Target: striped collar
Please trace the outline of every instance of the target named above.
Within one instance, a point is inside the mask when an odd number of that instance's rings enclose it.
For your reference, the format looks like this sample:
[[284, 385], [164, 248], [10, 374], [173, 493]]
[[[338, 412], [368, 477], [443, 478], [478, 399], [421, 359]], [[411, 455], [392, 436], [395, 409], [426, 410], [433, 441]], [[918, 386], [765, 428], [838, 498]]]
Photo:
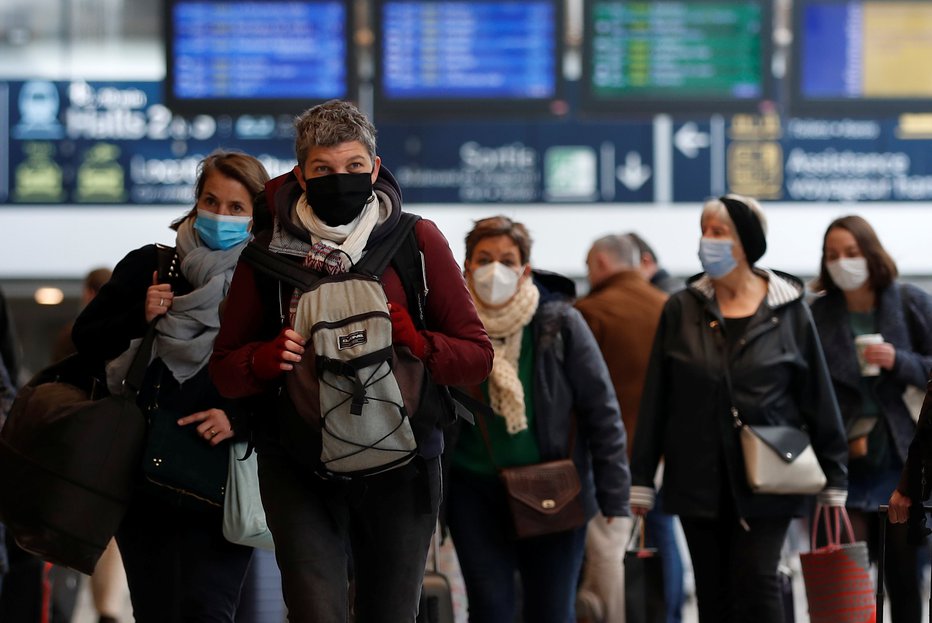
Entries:
[[[765, 303], [771, 308], [776, 308], [802, 298], [803, 292], [802, 284], [798, 279], [787, 274], [774, 271], [769, 269], [755, 267], [751, 270], [768, 281], [768, 289]], [[707, 300], [714, 300], [715, 296], [714, 287], [711, 279], [704, 273], [695, 278], [689, 285], [691, 289], [695, 290]]]

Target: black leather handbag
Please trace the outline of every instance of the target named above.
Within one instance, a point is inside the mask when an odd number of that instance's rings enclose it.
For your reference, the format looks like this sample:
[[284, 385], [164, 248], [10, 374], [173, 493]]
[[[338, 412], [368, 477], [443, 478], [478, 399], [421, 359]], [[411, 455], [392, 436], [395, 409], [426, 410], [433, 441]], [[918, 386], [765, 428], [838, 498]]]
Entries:
[[201, 504], [220, 508], [223, 503], [228, 470], [229, 448], [227, 441], [213, 447], [199, 437], [194, 425], [180, 426], [176, 422], [183, 415], [170, 410], [155, 408], [148, 412], [149, 425], [142, 466], [146, 481], [151, 485], [150, 490], [172, 497], [176, 494], [182, 494], [181, 501], [196, 505]]
[[[153, 403], [146, 411], [148, 427], [142, 463], [143, 474], [150, 492], [195, 508], [204, 506], [219, 507], [223, 506], [229, 461], [229, 444], [225, 441], [213, 447], [199, 436], [195, 425], [179, 426], [176, 421], [186, 414], [159, 406], [157, 394]], [[158, 361], [152, 365], [162, 366], [160, 374], [165, 374], [164, 364]]]
[[121, 393], [102, 397], [105, 387], [91, 376], [78, 355], [73, 355], [41, 371], [19, 392], [0, 437], [0, 517], [19, 546], [44, 560], [90, 574], [119, 525], [129, 504], [136, 480], [146, 431], [145, 419], [135, 402], [150, 354], [154, 332], [153, 322], [132, 364]]

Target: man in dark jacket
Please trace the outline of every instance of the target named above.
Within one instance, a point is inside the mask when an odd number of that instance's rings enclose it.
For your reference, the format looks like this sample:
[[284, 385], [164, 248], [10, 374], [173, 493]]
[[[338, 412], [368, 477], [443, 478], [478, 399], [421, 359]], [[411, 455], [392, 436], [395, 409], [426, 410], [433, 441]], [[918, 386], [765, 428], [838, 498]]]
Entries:
[[[608, 367], [619, 402], [628, 440], [634, 438], [638, 411], [654, 336], [667, 295], [649, 283], [638, 269], [641, 254], [633, 237], [628, 235], [609, 235], [595, 241], [587, 256], [588, 279], [591, 287], [590, 293], [575, 304], [592, 331]], [[606, 523], [604, 517], [598, 515], [590, 521], [587, 532], [586, 561], [580, 601], [585, 603], [589, 591], [602, 601], [605, 621], [623, 621], [624, 613], [622, 562], [631, 527], [629, 522]], [[655, 507], [646, 517], [646, 545], [659, 549], [664, 565], [664, 588], [667, 610], [667, 623], [677, 623], [681, 620], [684, 596], [682, 563], [675, 537], [674, 517]]]
[[630, 237], [638, 247], [640, 255], [637, 267], [643, 276], [655, 287], [668, 294], [672, 294], [683, 289], [685, 285], [683, 280], [672, 275], [660, 265], [656, 254], [651, 246], [637, 234], [629, 231], [626, 235]]
[[[209, 371], [221, 392], [231, 398], [251, 397], [264, 429], [258, 440], [260, 488], [282, 575], [283, 591], [290, 619], [309, 623], [347, 620], [347, 577], [351, 569], [355, 580], [355, 617], [373, 623], [414, 623], [429, 543], [436, 522], [441, 493], [439, 457], [443, 449], [441, 430], [435, 425], [417, 440], [417, 458], [403, 465], [369, 476], [334, 479], [322, 469], [320, 415], [313, 425], [316, 396], [298, 409], [294, 403], [302, 398], [285, 387], [285, 377], [306, 359], [312, 370], [315, 362], [312, 340], [296, 331], [295, 319], [307, 320], [294, 295], [294, 287], [240, 260], [228, 296]], [[322, 276], [347, 274], [352, 266], [387, 242], [402, 221], [401, 190], [376, 153], [374, 126], [353, 104], [334, 100], [305, 111], [296, 121], [296, 165], [294, 170], [269, 182], [265, 195], [276, 220], [262, 248], [277, 259], [290, 259], [297, 270]], [[406, 280], [391, 265], [380, 275], [391, 318], [391, 341], [424, 363], [434, 382], [449, 385], [479, 384], [491, 371], [493, 350], [447, 241], [433, 223], [420, 219], [413, 227], [426, 283], [416, 283], [413, 291], [427, 293], [426, 300], [409, 298]], [[368, 338], [360, 330], [339, 344], [348, 349]], [[424, 329], [414, 323], [423, 311]], [[353, 299], [347, 307], [359, 307]]]

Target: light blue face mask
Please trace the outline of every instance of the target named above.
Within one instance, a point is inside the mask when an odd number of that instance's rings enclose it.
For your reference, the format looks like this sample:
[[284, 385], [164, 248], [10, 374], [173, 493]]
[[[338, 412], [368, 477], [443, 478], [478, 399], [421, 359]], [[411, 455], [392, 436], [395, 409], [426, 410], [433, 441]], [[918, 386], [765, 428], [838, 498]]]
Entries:
[[249, 228], [252, 218], [248, 216], [219, 215], [202, 209], [198, 209], [194, 227], [203, 243], [212, 250], [225, 250], [233, 247], [247, 239], [250, 235]]
[[733, 240], [701, 237], [698, 255], [703, 268], [707, 275], [713, 279], [718, 279], [730, 273], [738, 266], [732, 252]]

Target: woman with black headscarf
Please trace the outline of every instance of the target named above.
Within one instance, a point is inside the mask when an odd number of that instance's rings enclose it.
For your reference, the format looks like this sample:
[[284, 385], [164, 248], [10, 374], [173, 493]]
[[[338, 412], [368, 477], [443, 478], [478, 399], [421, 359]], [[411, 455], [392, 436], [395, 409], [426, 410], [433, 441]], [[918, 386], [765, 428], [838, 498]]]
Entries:
[[788, 425], [806, 429], [827, 482], [818, 499], [827, 506], [843, 506], [847, 492], [846, 461], [847, 446], [829, 375], [800, 281], [790, 275], [754, 266], [766, 250], [766, 223], [759, 205], [751, 198], [731, 194], [705, 203], [702, 214], [699, 256], [704, 272], [691, 278], [686, 289], [673, 295], [666, 303], [656, 335], [633, 443], [631, 505], [634, 513], [644, 515], [653, 505], [655, 472], [664, 458], [664, 511], [680, 516], [694, 569], [701, 623], [780, 623], [784, 621], [776, 574], [781, 548], [791, 519], [807, 510], [808, 496], [755, 494], [748, 485], [732, 407], [746, 424]]

